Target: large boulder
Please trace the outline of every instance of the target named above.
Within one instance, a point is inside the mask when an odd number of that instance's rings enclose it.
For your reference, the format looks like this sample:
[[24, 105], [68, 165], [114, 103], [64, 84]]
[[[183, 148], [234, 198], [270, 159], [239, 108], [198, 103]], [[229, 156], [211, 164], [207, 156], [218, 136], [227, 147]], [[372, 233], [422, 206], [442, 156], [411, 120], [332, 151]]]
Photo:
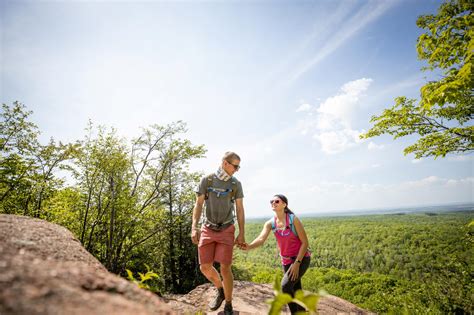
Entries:
[[170, 307], [157, 296], [118, 276], [108, 272], [100, 262], [85, 250], [77, 239], [65, 228], [45, 221], [26, 217], [0, 214], [0, 314], [85, 314], [89, 315], [98, 314], [175, 314]]
[[[266, 302], [274, 297], [272, 285], [268, 284], [257, 284], [252, 282], [242, 281], [234, 281], [233, 303], [234, 313], [241, 315], [261, 315], [268, 314], [271, 306]], [[203, 284], [193, 290], [185, 295], [169, 295], [165, 297], [171, 307], [181, 314], [194, 314], [197, 312], [207, 313], [209, 315], [222, 315], [223, 305], [217, 310], [213, 312], [208, 311], [207, 305], [214, 297], [217, 293], [217, 290], [209, 284]], [[324, 295], [319, 300], [317, 308], [319, 315], [340, 315], [344, 314], [359, 315], [363, 315], [374, 314], [363, 309], [341, 298], [331, 295]], [[290, 314], [287, 305], [281, 312], [283, 314]]]

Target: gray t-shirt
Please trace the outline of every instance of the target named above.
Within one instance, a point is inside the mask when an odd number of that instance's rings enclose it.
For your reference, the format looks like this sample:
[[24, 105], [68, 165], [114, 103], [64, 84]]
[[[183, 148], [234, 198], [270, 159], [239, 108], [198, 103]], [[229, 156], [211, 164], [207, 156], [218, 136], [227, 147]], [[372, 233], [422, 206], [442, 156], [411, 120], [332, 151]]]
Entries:
[[[210, 191], [208, 194], [208, 198], [205, 202], [204, 214], [207, 220], [215, 224], [219, 224], [231, 222], [233, 218], [233, 214], [235, 207], [234, 203], [231, 200], [231, 194], [221, 195], [219, 197], [217, 193]], [[212, 174], [212, 187], [218, 190], [224, 191], [227, 189], [235, 189], [234, 199], [240, 199], [244, 197], [241, 183], [234, 177], [232, 177], [227, 181], [220, 180], [215, 174]], [[199, 195], [205, 194], [208, 190], [208, 176], [203, 177], [195, 191]]]

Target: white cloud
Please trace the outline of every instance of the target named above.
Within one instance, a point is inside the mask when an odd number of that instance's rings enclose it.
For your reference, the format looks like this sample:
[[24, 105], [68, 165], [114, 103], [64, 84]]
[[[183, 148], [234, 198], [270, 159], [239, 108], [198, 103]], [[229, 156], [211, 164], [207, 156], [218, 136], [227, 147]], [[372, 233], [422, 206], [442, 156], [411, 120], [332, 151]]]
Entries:
[[337, 121], [347, 128], [351, 125], [351, 121], [354, 114], [357, 109], [355, 105], [357, 105], [360, 98], [370, 85], [373, 80], [369, 78], [363, 78], [345, 83], [340, 89], [340, 93], [325, 100], [317, 110], [317, 112], [323, 116], [327, 120]]
[[343, 92], [349, 95], [353, 95], [356, 97], [367, 90], [373, 80], [371, 79], [363, 78], [353, 81], [351, 81], [343, 85], [341, 89]]
[[430, 191], [430, 189], [441, 189], [461, 187], [473, 189], [474, 177], [469, 177], [457, 179], [452, 179], [442, 178], [435, 176], [429, 176], [417, 180], [391, 184], [386, 185], [362, 183], [358, 184], [339, 182], [338, 181], [332, 182], [322, 182], [311, 187], [308, 190], [312, 192], [325, 193], [331, 194], [334, 193], [340, 194], [357, 193], [366, 193], [370, 192], [381, 193], [387, 193], [392, 192], [396, 194], [409, 192], [416, 195], [416, 191]]
[[[400, 207], [461, 202], [474, 202], [474, 177], [469, 177], [457, 179], [442, 178], [435, 176], [429, 176], [417, 180], [386, 184], [371, 183], [343, 182], [338, 181], [330, 182], [323, 181], [308, 188], [303, 194], [309, 194], [320, 201], [321, 206], [327, 210], [331, 209], [338, 210], [386, 208], [389, 207]], [[333, 208], [333, 202], [336, 198], [339, 201], [338, 208]], [[307, 208], [307, 212], [311, 212], [311, 208]]]
[[296, 111], [296, 112], [300, 112], [312, 110], [310, 109], [312, 108], [310, 104], [306, 103], [305, 103], [303, 104], [299, 107], [298, 108]]
[[298, 123], [298, 128], [303, 136], [309, 133], [313, 133], [313, 138], [317, 140], [321, 146], [322, 151], [329, 154], [339, 153], [362, 142], [359, 136], [363, 131], [356, 130], [352, 128], [352, 120], [358, 108], [360, 99], [371, 84], [373, 80], [369, 78], [362, 78], [344, 84], [337, 95], [326, 98], [320, 106], [308, 112], [306, 118]]
[[384, 145], [378, 145], [371, 141], [370, 143], [369, 141], [368, 148], [370, 150], [380, 150], [384, 148]]
[[432, 186], [438, 184], [442, 184], [447, 182], [447, 180], [445, 180], [441, 179], [436, 176], [431, 176], [415, 181], [409, 181], [404, 184], [404, 187], [409, 187], [407, 188], [414, 187], [423, 187]]
[[465, 178], [456, 180], [454, 179], [450, 179], [445, 181], [444, 185], [450, 187], [456, 186], [471, 185], [471, 189], [473, 189], [474, 181], [474, 177], [469, 177]]
[[410, 161], [414, 164], [417, 164], [423, 162], [423, 159], [421, 158], [417, 159], [413, 159]]
[[447, 159], [450, 161], [459, 162], [472, 161], [474, 160], [474, 156], [462, 155], [458, 155], [460, 156], [449, 156]]
[[359, 132], [354, 130], [348, 129], [344, 129], [342, 130], [331, 131], [316, 133], [314, 136], [315, 139], [319, 141], [322, 151], [326, 153], [331, 154], [338, 153], [344, 151], [349, 148], [354, 146], [358, 143], [363, 141], [359, 139]]

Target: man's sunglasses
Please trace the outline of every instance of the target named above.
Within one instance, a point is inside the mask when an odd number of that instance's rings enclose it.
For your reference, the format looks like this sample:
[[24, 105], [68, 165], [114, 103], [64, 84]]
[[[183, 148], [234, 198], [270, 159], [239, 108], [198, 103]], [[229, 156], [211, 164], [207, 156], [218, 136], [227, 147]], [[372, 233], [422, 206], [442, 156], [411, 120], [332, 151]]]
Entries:
[[227, 163], [233, 166], [236, 171], [240, 169], [240, 165], [236, 165], [231, 163], [227, 161]]
[[277, 204], [281, 203], [279, 202], [281, 201], [277, 199], [275, 200], [270, 200], [270, 204], [276, 203]]

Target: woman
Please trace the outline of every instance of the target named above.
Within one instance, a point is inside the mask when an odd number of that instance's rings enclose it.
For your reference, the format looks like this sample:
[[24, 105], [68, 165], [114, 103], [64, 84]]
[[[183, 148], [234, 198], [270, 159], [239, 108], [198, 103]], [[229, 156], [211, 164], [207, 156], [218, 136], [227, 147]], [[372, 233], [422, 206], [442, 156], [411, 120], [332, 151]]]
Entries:
[[[287, 293], [293, 296], [296, 291], [302, 288], [301, 283], [301, 279], [308, 268], [310, 263], [310, 253], [308, 250], [308, 241], [306, 233], [301, 222], [288, 207], [288, 199], [283, 195], [279, 194], [274, 196], [270, 202], [276, 216], [265, 223], [259, 236], [249, 244], [240, 245], [243, 250], [248, 250], [256, 248], [264, 244], [267, 239], [269, 234], [273, 231], [276, 238], [280, 253], [283, 268], [285, 273], [281, 283], [283, 292]], [[289, 307], [292, 314], [305, 309], [296, 303], [289, 303]]]

